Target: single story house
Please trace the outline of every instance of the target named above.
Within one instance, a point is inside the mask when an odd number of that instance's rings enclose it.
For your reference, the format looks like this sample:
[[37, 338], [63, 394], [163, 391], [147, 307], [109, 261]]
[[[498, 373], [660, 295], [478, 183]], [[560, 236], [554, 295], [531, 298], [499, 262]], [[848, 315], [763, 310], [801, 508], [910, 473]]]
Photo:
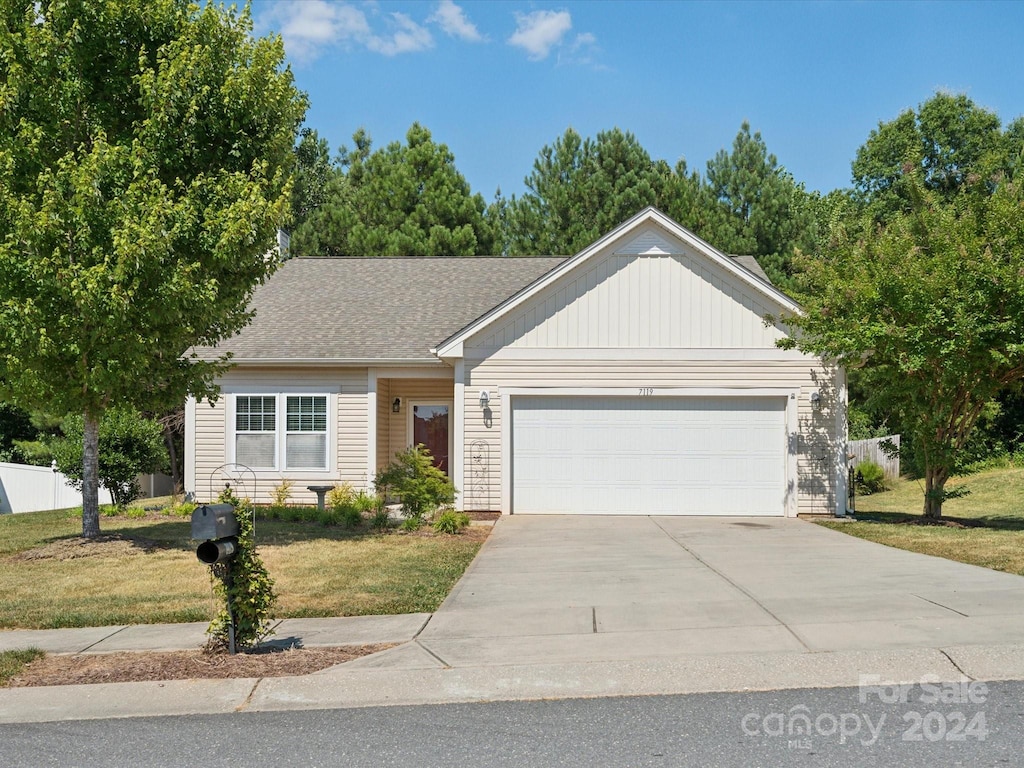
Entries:
[[800, 311], [794, 301], [773, 286], [751, 257], [727, 256], [651, 207], [572, 257], [291, 259], [254, 294], [254, 323], [207, 354], [231, 351], [236, 366], [221, 379], [222, 396], [213, 404], [189, 401], [186, 408], [186, 489], [205, 501], [223, 488], [222, 466], [236, 464], [247, 468], [239, 490], [262, 503], [284, 478], [293, 482], [294, 500], [314, 501], [306, 486], [348, 482], [366, 488], [398, 449], [425, 443], [458, 489], [458, 508], [512, 513], [723, 515], [845, 514], [846, 387], [844, 370], [814, 357], [775, 347], [786, 329], [763, 319]]

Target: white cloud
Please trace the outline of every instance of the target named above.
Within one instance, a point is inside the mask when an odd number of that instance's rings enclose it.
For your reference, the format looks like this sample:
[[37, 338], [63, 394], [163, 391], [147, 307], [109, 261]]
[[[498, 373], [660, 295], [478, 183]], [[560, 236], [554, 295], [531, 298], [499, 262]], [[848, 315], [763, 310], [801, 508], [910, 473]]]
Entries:
[[396, 12], [391, 14], [393, 20], [392, 24], [395, 28], [388, 36], [371, 35], [366, 41], [366, 45], [369, 50], [377, 52], [387, 56], [393, 56], [398, 54], [422, 51], [433, 47], [434, 41], [429, 30], [418, 24], [405, 14]]
[[538, 61], [546, 58], [554, 47], [560, 44], [572, 26], [571, 17], [568, 11], [557, 11], [541, 10], [525, 14], [515, 13], [517, 29], [508, 40], [509, 44], [523, 48], [527, 53], [530, 60]]
[[388, 23], [390, 28], [386, 34], [378, 34], [374, 32], [366, 15], [362, 10], [346, 3], [328, 2], [324, 0], [287, 0], [275, 4], [260, 20], [260, 26], [278, 30], [283, 38], [288, 56], [297, 63], [305, 63], [314, 60], [326, 49], [335, 45], [357, 45], [387, 56], [426, 50], [433, 46], [433, 39], [429, 30], [418, 24], [405, 14], [393, 13]]
[[426, 21], [438, 24], [444, 32], [451, 36], [470, 42], [481, 42], [485, 39], [474, 24], [467, 18], [463, 9], [451, 0], [440, 0], [436, 9]]

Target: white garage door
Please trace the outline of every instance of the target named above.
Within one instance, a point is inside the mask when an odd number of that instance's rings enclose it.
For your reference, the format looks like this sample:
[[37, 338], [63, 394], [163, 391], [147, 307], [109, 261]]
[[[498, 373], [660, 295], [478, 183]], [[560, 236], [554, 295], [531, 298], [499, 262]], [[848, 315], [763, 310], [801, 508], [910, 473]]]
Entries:
[[664, 515], [784, 515], [785, 473], [785, 398], [778, 397], [548, 397], [519, 396], [512, 399], [512, 500], [514, 513], [641, 514]]

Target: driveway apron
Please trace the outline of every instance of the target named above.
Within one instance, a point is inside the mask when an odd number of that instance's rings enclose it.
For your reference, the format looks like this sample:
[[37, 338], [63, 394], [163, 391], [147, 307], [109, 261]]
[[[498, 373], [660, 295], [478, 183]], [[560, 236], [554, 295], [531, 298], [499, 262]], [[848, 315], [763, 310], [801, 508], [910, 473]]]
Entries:
[[794, 519], [594, 516], [514, 516], [501, 518], [480, 554], [416, 640], [421, 650], [448, 667], [643, 660], [694, 655], [931, 648], [955, 645], [1024, 643], [1024, 578], [886, 547]]

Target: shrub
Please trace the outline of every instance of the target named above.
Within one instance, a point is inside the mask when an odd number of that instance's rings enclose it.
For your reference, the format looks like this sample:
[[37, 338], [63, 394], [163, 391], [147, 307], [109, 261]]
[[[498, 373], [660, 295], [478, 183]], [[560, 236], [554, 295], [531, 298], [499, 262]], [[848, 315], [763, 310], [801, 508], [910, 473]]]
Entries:
[[144, 518], [147, 514], [147, 510], [142, 507], [137, 507], [133, 506], [128, 508], [126, 512], [126, 516], [130, 519], [137, 519]]
[[325, 527], [336, 526], [342, 523], [342, 517], [339, 511], [334, 508], [326, 508], [323, 510], [318, 512], [317, 518], [319, 523]]
[[886, 480], [883, 468], [878, 464], [870, 460], [865, 460], [858, 464], [855, 472], [857, 491], [863, 495], [868, 495], [886, 490]]
[[370, 494], [361, 489], [353, 501], [356, 508], [360, 513], [371, 515], [379, 511], [383, 506], [383, 500], [378, 493]]
[[425, 515], [444, 505], [453, 503], [457, 492], [446, 474], [435, 467], [429, 450], [422, 444], [396, 453], [393, 461], [376, 475], [374, 482], [376, 490], [383, 495], [392, 491], [402, 504], [402, 513], [408, 519], [414, 518], [422, 521]]
[[[101, 486], [110, 492], [114, 504], [122, 510], [132, 501], [142, 495], [137, 480], [138, 475], [156, 471], [167, 465], [167, 454], [163, 438], [163, 429], [157, 421], [144, 418], [131, 409], [112, 408], [104, 414], [99, 426], [98, 480]], [[58, 467], [76, 489], [82, 490], [83, 417], [74, 414], [63, 421], [62, 427], [65, 437], [51, 442], [51, 448]]]
[[434, 519], [433, 524], [434, 530], [440, 533], [455, 534], [470, 525], [470, 519], [468, 515], [463, 512], [457, 512], [453, 510], [445, 510]]
[[193, 502], [182, 502], [172, 506], [170, 509], [170, 513], [175, 516], [182, 517], [190, 517], [192, 513], [198, 506]]
[[374, 512], [370, 518], [370, 526], [374, 529], [382, 530], [388, 528], [390, 525], [390, 517], [386, 508], [381, 506]]
[[330, 508], [339, 510], [343, 507], [352, 503], [355, 497], [355, 493], [351, 483], [346, 482], [334, 486], [326, 495], [325, 500], [326, 506]]
[[422, 515], [410, 515], [404, 518], [400, 525], [401, 530], [406, 531], [417, 531], [424, 523], [424, 519]]
[[288, 480], [282, 480], [282, 482], [274, 488], [271, 494], [271, 509], [280, 509], [287, 506], [291, 495], [292, 483]]

